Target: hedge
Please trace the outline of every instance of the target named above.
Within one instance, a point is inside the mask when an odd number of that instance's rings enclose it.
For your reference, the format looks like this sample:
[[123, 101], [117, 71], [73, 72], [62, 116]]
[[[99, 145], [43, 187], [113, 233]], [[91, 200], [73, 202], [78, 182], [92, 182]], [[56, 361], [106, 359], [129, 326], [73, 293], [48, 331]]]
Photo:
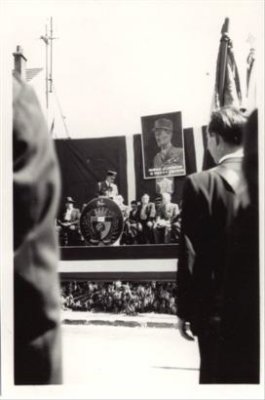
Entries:
[[124, 313], [133, 315], [138, 313], [151, 312], [171, 314], [176, 314], [176, 282], [162, 282], [154, 281], [141, 283], [137, 282], [123, 282], [119, 281], [111, 282], [72, 281], [67, 281], [61, 283], [61, 294], [62, 308], [83, 311], [103, 312], [120, 313]]

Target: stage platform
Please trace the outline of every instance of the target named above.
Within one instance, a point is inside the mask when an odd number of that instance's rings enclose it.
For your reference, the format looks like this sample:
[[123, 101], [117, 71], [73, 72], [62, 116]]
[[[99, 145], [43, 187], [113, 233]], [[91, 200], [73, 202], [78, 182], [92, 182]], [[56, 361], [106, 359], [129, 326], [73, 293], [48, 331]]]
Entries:
[[61, 280], [67, 280], [71, 279], [82, 280], [84, 279], [109, 281], [116, 280], [131, 280], [135, 281], [146, 280], [164, 280], [169, 281], [176, 280], [177, 262], [179, 247], [174, 245], [143, 245], [100, 247], [67, 247], [61, 248], [61, 259], [59, 263], [59, 271]]

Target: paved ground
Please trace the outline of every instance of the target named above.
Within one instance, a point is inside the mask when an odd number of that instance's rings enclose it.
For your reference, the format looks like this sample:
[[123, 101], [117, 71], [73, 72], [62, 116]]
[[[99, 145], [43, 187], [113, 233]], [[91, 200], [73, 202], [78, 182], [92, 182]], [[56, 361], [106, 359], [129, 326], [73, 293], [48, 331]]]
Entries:
[[196, 342], [188, 342], [180, 337], [178, 329], [174, 328], [160, 328], [113, 326], [81, 325], [67, 325], [63, 324], [63, 333], [64, 375], [64, 384], [81, 384], [86, 385], [87, 394], [88, 398], [179, 398], [180, 384], [186, 387], [197, 386], [199, 360]]
[[98, 312], [78, 311], [66, 310], [61, 312], [61, 319], [63, 324], [74, 325], [85, 325], [108, 326], [118, 326], [139, 327], [178, 328], [178, 320], [177, 316], [168, 314], [150, 313], [140, 313], [136, 315], [128, 315], [120, 313], [108, 313]]

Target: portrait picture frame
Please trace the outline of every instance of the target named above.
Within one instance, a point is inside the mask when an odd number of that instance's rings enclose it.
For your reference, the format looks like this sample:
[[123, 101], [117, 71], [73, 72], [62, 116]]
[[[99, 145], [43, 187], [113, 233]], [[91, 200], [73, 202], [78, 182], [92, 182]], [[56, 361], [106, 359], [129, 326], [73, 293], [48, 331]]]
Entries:
[[186, 171], [184, 145], [184, 141], [182, 125], [182, 113], [179, 111], [145, 116], [141, 116], [142, 134], [142, 155], [144, 179], [154, 179], [178, 177], [186, 175]]

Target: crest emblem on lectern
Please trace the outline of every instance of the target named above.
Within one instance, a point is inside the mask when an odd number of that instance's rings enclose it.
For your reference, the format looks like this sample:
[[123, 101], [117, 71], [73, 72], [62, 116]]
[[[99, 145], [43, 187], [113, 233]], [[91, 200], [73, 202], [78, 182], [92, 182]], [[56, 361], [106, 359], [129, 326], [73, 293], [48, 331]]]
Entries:
[[118, 205], [111, 199], [103, 197], [99, 197], [90, 201], [85, 207], [81, 214], [80, 223], [80, 230], [85, 240], [92, 245], [110, 245], [116, 242], [120, 236], [123, 230], [123, 218], [122, 213]]

